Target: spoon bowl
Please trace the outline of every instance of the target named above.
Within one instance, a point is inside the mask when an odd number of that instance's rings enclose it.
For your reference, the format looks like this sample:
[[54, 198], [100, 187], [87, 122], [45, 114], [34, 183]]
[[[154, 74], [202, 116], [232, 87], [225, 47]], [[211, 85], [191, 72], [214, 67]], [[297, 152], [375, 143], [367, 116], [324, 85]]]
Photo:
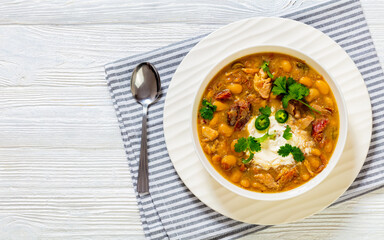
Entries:
[[131, 83], [131, 91], [136, 101], [143, 105], [149, 105], [153, 103], [159, 96], [161, 92], [161, 88], [160, 77], [155, 67], [151, 64], [147, 62], [143, 62], [136, 66], [132, 74]]

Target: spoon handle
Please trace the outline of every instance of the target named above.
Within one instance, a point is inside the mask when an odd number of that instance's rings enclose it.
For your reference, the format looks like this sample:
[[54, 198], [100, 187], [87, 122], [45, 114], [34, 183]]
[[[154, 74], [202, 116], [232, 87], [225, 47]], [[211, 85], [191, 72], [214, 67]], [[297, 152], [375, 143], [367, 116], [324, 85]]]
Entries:
[[149, 188], [148, 179], [148, 170], [147, 149], [147, 112], [148, 106], [143, 105], [143, 110], [142, 128], [141, 143], [141, 147], [140, 156], [139, 169], [138, 176], [137, 189], [138, 193], [148, 193]]

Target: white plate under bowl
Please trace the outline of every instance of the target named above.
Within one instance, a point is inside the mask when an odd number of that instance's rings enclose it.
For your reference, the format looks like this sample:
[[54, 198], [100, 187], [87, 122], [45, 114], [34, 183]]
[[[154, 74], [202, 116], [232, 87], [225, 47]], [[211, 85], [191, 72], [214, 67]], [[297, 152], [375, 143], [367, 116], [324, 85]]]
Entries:
[[[210, 69], [200, 85], [195, 95], [192, 110], [190, 114], [191, 118], [190, 124], [191, 128], [191, 134], [195, 149], [204, 167], [216, 181], [229, 190], [244, 197], [257, 200], [276, 201], [295, 197], [312, 189], [325, 179], [334, 168], [338, 162], [344, 148], [347, 136], [348, 120], [348, 115], [344, 98], [341, 93], [341, 88], [333, 79], [330, 73], [314, 60], [305, 54], [292, 48], [283, 47], [278, 45], [260, 45], [249, 48], [243, 49], [234, 53], [227, 54], [225, 58], [220, 60]], [[298, 187], [288, 191], [276, 193], [261, 193], [248, 190], [240, 187], [230, 182], [217, 172], [205, 155], [199, 141], [197, 126], [197, 115], [202, 96], [206, 87], [212, 79], [223, 67], [239, 58], [251, 54], [264, 53], [267, 52], [272, 52], [286, 54], [305, 61], [310, 66], [323, 76], [328, 83], [335, 97], [338, 107], [340, 123], [338, 140], [334, 152], [325, 169], [308, 182]]]
[[[169, 154], [174, 166], [180, 177], [193, 194], [208, 206], [220, 213], [233, 219], [249, 223], [266, 225], [287, 223], [302, 219], [324, 209], [337, 199], [353, 182], [364, 163], [370, 142], [372, 129], [372, 115], [369, 97], [365, 84], [358, 70], [346, 52], [330, 38], [321, 32], [307, 25], [292, 20], [277, 18], [250, 18], [230, 24], [212, 33], [197, 44], [184, 59], [175, 73], [168, 89], [164, 110], [164, 133]], [[327, 178], [311, 190], [296, 197], [278, 201], [267, 201], [250, 199], [231, 192], [213, 179], [203, 166], [195, 150], [191, 135], [191, 113], [196, 91], [212, 67], [229, 54], [259, 45], [276, 45], [297, 50], [307, 55], [324, 67], [338, 84], [345, 99], [348, 111], [348, 136], [344, 150], [339, 161]]]

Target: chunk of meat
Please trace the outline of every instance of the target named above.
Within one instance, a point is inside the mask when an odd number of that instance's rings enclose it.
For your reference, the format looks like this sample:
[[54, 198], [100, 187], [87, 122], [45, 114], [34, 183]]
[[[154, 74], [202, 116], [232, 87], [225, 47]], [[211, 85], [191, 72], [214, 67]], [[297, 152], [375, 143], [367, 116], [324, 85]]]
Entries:
[[303, 163], [307, 170], [310, 174], [312, 177], [314, 174], [311, 168], [309, 161], [305, 160]]
[[265, 99], [269, 98], [269, 97], [272, 87], [273, 84], [271, 78], [266, 78], [266, 79], [261, 77], [257, 74], [255, 74], [254, 81], [254, 89], [258, 92], [261, 97]]
[[263, 72], [265, 71], [261, 68], [260, 68], [259, 73], [259, 75], [262, 79], [266, 79], [268, 76], [266, 72]]
[[249, 120], [251, 116], [252, 108], [252, 107], [251, 103], [243, 100], [238, 100], [235, 104], [239, 105], [238, 106], [238, 111], [237, 120], [234, 126], [234, 130], [236, 131], [240, 131]]
[[312, 127], [312, 135], [313, 139], [317, 142], [321, 142], [323, 140], [324, 136], [324, 131], [327, 126], [327, 125], [329, 122], [329, 120], [325, 118], [321, 118], [323, 119], [318, 119], [314, 121], [313, 120]]
[[211, 155], [212, 154], [216, 152], [217, 152], [218, 140], [214, 140], [216, 141], [211, 142], [213, 141], [203, 141], [204, 143], [203, 145], [202, 143], [203, 149], [206, 153]]
[[243, 100], [236, 100], [227, 113], [227, 121], [230, 126], [234, 126], [234, 130], [237, 131], [241, 130], [244, 126], [249, 120], [251, 116], [252, 106], [250, 102]]
[[297, 121], [298, 125], [301, 129], [305, 129], [314, 121], [314, 117], [311, 115], [307, 115], [306, 117], [302, 118]]
[[256, 181], [252, 183], [252, 187], [260, 190], [261, 191], [266, 191], [267, 189], [267, 187], [260, 183]]
[[287, 106], [286, 111], [297, 119], [301, 117], [301, 113], [297, 104], [296, 104], [291, 101], [288, 104], [288, 108]]
[[284, 186], [285, 184], [289, 182], [294, 178], [298, 176], [298, 172], [296, 168], [286, 169], [286, 168], [282, 170], [282, 172], [281, 176], [278, 180], [278, 185], [279, 183], [280, 187]]
[[217, 95], [216, 93], [215, 99], [218, 100], [224, 100], [228, 99], [232, 97], [232, 94], [230, 90], [228, 89], [224, 89], [224, 90], [220, 92]]
[[320, 112], [321, 112], [322, 115], [332, 114], [334, 110], [332, 108], [326, 107], [322, 107], [319, 105], [315, 104], [311, 104], [312, 107]]
[[229, 89], [225, 89], [216, 94], [215, 99], [218, 100], [225, 100], [231, 98], [232, 94], [230, 90]]
[[227, 121], [230, 126], [234, 126], [236, 124], [238, 113], [238, 106], [232, 106], [228, 112], [227, 113]]
[[318, 173], [322, 171], [324, 169], [328, 162], [326, 157], [322, 154], [320, 156], [321, 163], [322, 163], [318, 169], [317, 168], [316, 173]]
[[203, 126], [202, 129], [202, 135], [206, 138], [211, 141], [215, 140], [218, 136], [219, 132], [209, 127], [205, 126]]
[[269, 188], [274, 189], [278, 188], [279, 186], [274, 179], [269, 173], [264, 173], [266, 174], [255, 174], [254, 177], [256, 180], [264, 185]]
[[248, 96], [247, 94], [246, 100], [252, 104], [252, 103], [257, 105], [261, 105], [262, 103], [266, 101], [267, 100], [265, 100], [261, 97], [260, 96], [256, 96], [256, 94], [249, 94]]

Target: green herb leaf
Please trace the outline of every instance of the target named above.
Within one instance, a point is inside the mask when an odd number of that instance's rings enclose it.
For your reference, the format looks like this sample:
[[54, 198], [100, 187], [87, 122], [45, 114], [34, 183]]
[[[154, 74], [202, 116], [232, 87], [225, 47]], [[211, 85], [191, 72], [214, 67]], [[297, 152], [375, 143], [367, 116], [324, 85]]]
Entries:
[[291, 152], [295, 161], [300, 162], [304, 161], [305, 158], [303, 152], [299, 149], [301, 148], [296, 147], [292, 147], [292, 148]]
[[248, 142], [250, 151], [253, 152], [259, 152], [261, 150], [261, 146], [260, 142], [257, 141], [257, 139], [251, 136], [249, 137], [248, 138]]
[[248, 143], [247, 139], [243, 137], [243, 138], [238, 139], [236, 144], [234, 146], [236, 152], [243, 152], [247, 150], [248, 148]]
[[255, 152], [259, 152], [261, 149], [261, 145], [259, 141], [254, 137], [252, 136], [247, 137], [249, 138], [242, 138], [238, 139], [238, 140], [234, 147], [236, 152], [244, 152], [249, 151], [250, 156], [249, 157], [248, 159], [244, 159], [241, 161], [245, 164], [249, 163], [253, 158]]
[[288, 94], [287, 89], [287, 84], [286, 77], [278, 77], [274, 82], [274, 87], [272, 88], [272, 92], [274, 95], [287, 94]]
[[290, 140], [292, 137], [291, 129], [289, 125], [287, 125], [287, 126], [283, 133], [283, 138], [287, 139], [285, 140]]
[[274, 77], [271, 73], [269, 67], [269, 62], [264, 61], [261, 67], [262, 68], [264, 72], [266, 72], [271, 79]]
[[288, 77], [287, 81], [287, 85], [289, 86], [297, 82], [291, 77]]
[[271, 108], [268, 106], [263, 107], [259, 108], [260, 113], [267, 116], [268, 118], [271, 114]]
[[292, 147], [290, 144], [285, 144], [283, 147], [282, 145], [278, 151], [278, 154], [283, 157], [286, 157], [291, 153]]
[[214, 105], [205, 99], [203, 99], [202, 104], [203, 107], [202, 108], [201, 107], [199, 111], [202, 118], [205, 119], [211, 120], [213, 117], [213, 115], [217, 108], [218, 107]]
[[206, 107], [215, 108], [215, 105], [214, 105], [205, 99], [203, 99], [202, 104], [202, 105]]
[[254, 155], [254, 153], [250, 153], [250, 157], [249, 155], [248, 159], [242, 159], [242, 163], [247, 164], [253, 159]]
[[294, 99], [293, 96], [289, 95], [284, 95], [284, 97], [282, 99], [282, 104], [284, 108], [287, 108], [288, 106], [288, 102], [293, 99]]
[[211, 120], [213, 117], [213, 111], [207, 108], [201, 108], [199, 111], [202, 118], [205, 119]]
[[300, 149], [300, 148], [294, 146], [294, 147], [289, 144], [285, 144], [283, 147], [282, 145], [278, 151], [278, 154], [283, 157], [285, 157], [289, 155], [291, 153], [295, 161], [300, 162], [304, 161], [305, 158], [303, 153]]
[[300, 102], [312, 110], [320, 114], [321, 114], [321, 112], [315, 109], [305, 102], [302, 99], [309, 94], [309, 89], [305, 86], [301, 84], [296, 82], [293, 78], [289, 77], [287, 80], [286, 77], [279, 77], [274, 81], [274, 85], [272, 89], [272, 93], [275, 95], [281, 95], [283, 96], [282, 101], [283, 107], [286, 108], [288, 107], [288, 102], [291, 100], [296, 100]]
[[305, 86], [299, 83], [294, 83], [290, 85], [289, 86], [288, 91], [291, 96], [296, 100], [300, 100], [309, 94], [309, 89]]

